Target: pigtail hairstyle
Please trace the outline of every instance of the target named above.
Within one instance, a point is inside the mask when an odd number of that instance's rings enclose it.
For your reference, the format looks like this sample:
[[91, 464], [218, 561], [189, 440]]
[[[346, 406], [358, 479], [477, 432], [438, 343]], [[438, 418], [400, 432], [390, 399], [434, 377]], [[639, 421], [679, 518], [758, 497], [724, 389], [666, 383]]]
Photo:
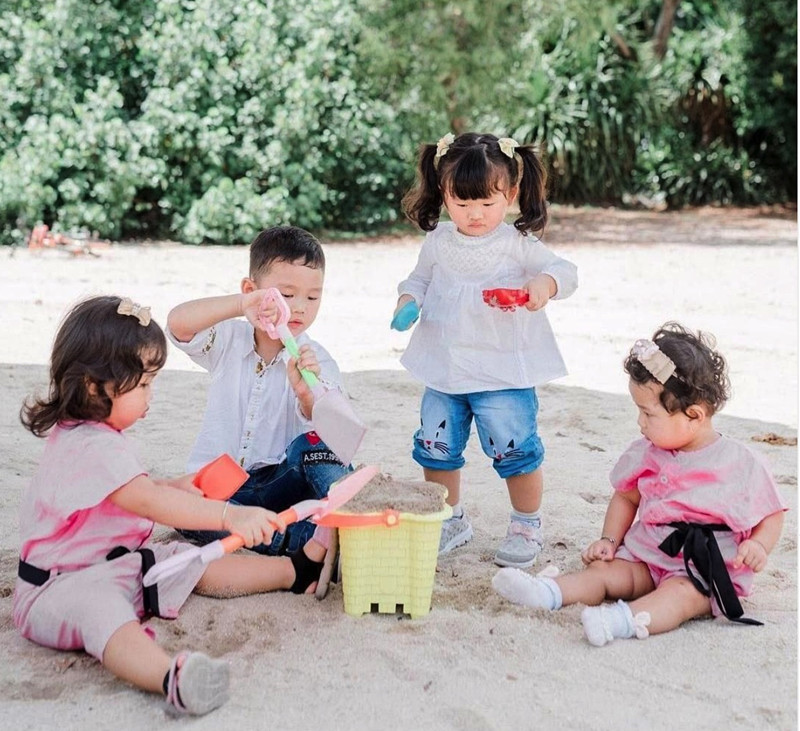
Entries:
[[119, 314], [118, 309], [122, 300], [116, 296], [97, 296], [79, 303], [67, 314], [56, 335], [51, 356], [49, 393], [43, 397], [34, 396], [25, 400], [20, 412], [20, 418], [24, 426], [36, 436], [43, 437], [55, 424], [88, 421], [104, 421], [111, 412], [112, 401], [110, 395], [121, 395], [135, 388], [145, 373], [158, 371], [165, 363], [167, 351], [166, 339], [160, 326], [152, 319], [145, 326], [136, 315]]
[[437, 149], [436, 145], [426, 144], [421, 147], [418, 160], [416, 185], [404, 196], [402, 204], [406, 217], [425, 231], [431, 231], [435, 229], [439, 221], [443, 200], [442, 192], [440, 188], [439, 177], [434, 161]]
[[[675, 374], [667, 379], [660, 396], [661, 403], [670, 414], [679, 411], [686, 413], [689, 407], [696, 404], [704, 404], [711, 415], [720, 410], [729, 398], [730, 385], [725, 358], [714, 349], [716, 344], [712, 335], [700, 331], [696, 334], [676, 322], [667, 322], [656, 331], [651, 341], [675, 364]], [[623, 363], [625, 371], [635, 383], [658, 382], [632, 351]]]
[[515, 150], [515, 154], [522, 162], [521, 178], [519, 180], [519, 188], [518, 203], [520, 215], [514, 222], [514, 226], [523, 234], [531, 232], [539, 236], [543, 231], [548, 220], [548, 213], [546, 197], [547, 191], [547, 170], [537, 151], [536, 147], [532, 145], [520, 145]]
[[[534, 146], [518, 145], [507, 154], [501, 147], [501, 140], [491, 134], [465, 133], [453, 138], [443, 138], [438, 145], [423, 145], [419, 155], [416, 184], [406, 195], [403, 201], [403, 208], [407, 217], [425, 231], [433, 231], [439, 223], [445, 192], [463, 200], [472, 200], [486, 198], [499, 191], [507, 192], [519, 184], [519, 198], [520, 216], [513, 225], [525, 236], [529, 231], [542, 232], [548, 217], [545, 198], [547, 174]], [[439, 145], [443, 147], [437, 159]]]

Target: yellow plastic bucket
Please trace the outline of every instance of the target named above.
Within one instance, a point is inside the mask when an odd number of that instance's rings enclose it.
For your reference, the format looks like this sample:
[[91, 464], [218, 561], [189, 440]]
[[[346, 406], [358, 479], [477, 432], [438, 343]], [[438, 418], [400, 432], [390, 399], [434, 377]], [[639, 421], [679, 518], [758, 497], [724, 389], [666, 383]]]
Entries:
[[[362, 514], [357, 517], [367, 523], [371, 517], [373, 525], [343, 526], [338, 527], [345, 613], [356, 616], [371, 612], [408, 614], [414, 619], [430, 612], [442, 521], [452, 516], [452, 509], [446, 505], [442, 511], [429, 514], [398, 513], [392, 512], [390, 521], [380, 514]], [[335, 514], [346, 521], [348, 514]]]

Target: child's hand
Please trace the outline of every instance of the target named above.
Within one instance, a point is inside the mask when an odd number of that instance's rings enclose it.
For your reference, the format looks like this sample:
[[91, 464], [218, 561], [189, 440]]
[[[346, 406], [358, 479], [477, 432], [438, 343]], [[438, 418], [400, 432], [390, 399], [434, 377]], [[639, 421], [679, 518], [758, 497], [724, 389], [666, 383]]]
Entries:
[[285, 523], [274, 512], [258, 507], [237, 505], [230, 503], [228, 507], [224, 522], [223, 529], [242, 537], [247, 548], [257, 545], [270, 542], [276, 530], [284, 532], [286, 528]]
[[556, 285], [555, 281], [550, 275], [544, 274], [539, 274], [527, 282], [524, 288], [528, 293], [529, 299], [525, 306], [528, 311], [536, 311], [542, 309], [556, 293]]
[[392, 319], [390, 325], [391, 329], [402, 331], [408, 330], [418, 319], [420, 314], [420, 309], [415, 300], [412, 296], [407, 294], [400, 297]]
[[581, 556], [583, 562], [586, 566], [597, 560], [606, 561], [610, 561], [614, 558], [616, 550], [616, 546], [606, 539], [600, 539], [592, 543], [582, 551]]
[[241, 312], [255, 329], [264, 330], [264, 322], [275, 323], [278, 317], [279, 312], [277, 306], [273, 300], [265, 300], [266, 290], [261, 289], [241, 294]]
[[174, 478], [167, 480], [167, 483], [171, 486], [178, 489], [195, 494], [203, 495], [203, 491], [192, 483], [196, 473], [193, 473]]
[[393, 314], [395, 317], [403, 307], [410, 302], [415, 301], [413, 295], [405, 294], [400, 296]]
[[301, 375], [300, 369], [307, 370], [319, 377], [321, 371], [315, 352], [308, 344], [299, 347], [300, 355], [298, 359], [291, 358], [287, 363], [287, 377], [298, 399], [302, 413], [308, 418], [311, 418], [312, 409], [314, 398], [310, 388]]
[[737, 569], [744, 565], [748, 566], [755, 572], [759, 572], [767, 565], [768, 555], [766, 549], [758, 540], [748, 539], [739, 544], [737, 555], [733, 563], [733, 567]]

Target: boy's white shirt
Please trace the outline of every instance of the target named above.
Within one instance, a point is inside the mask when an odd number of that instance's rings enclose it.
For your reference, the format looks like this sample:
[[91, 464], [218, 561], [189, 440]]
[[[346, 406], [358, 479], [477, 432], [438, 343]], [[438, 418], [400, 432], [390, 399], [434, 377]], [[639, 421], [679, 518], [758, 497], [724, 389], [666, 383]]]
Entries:
[[[187, 463], [187, 471], [194, 472], [223, 453], [227, 453], [247, 470], [284, 461], [287, 446], [298, 436], [314, 427], [300, 414], [298, 401], [286, 375], [285, 364], [290, 356], [284, 348], [272, 363], [266, 363], [254, 350], [254, 327], [243, 319], [229, 319], [198, 333], [188, 342], [179, 342], [167, 328], [167, 339], [211, 375], [203, 422]], [[311, 344], [320, 365], [320, 381], [340, 388], [341, 378], [338, 366], [326, 350], [304, 333], [296, 337], [298, 345]]]

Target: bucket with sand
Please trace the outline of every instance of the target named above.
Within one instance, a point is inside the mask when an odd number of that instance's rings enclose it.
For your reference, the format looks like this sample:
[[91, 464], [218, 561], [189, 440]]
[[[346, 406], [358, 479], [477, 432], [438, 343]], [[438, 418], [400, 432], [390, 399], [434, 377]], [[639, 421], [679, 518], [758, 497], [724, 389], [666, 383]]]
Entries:
[[357, 616], [371, 612], [408, 614], [413, 618], [427, 615], [430, 610], [442, 521], [451, 516], [452, 510], [445, 502], [446, 489], [436, 483], [417, 481], [398, 481], [388, 475], [378, 474], [343, 508], [326, 517], [324, 524], [338, 527], [345, 613]]

